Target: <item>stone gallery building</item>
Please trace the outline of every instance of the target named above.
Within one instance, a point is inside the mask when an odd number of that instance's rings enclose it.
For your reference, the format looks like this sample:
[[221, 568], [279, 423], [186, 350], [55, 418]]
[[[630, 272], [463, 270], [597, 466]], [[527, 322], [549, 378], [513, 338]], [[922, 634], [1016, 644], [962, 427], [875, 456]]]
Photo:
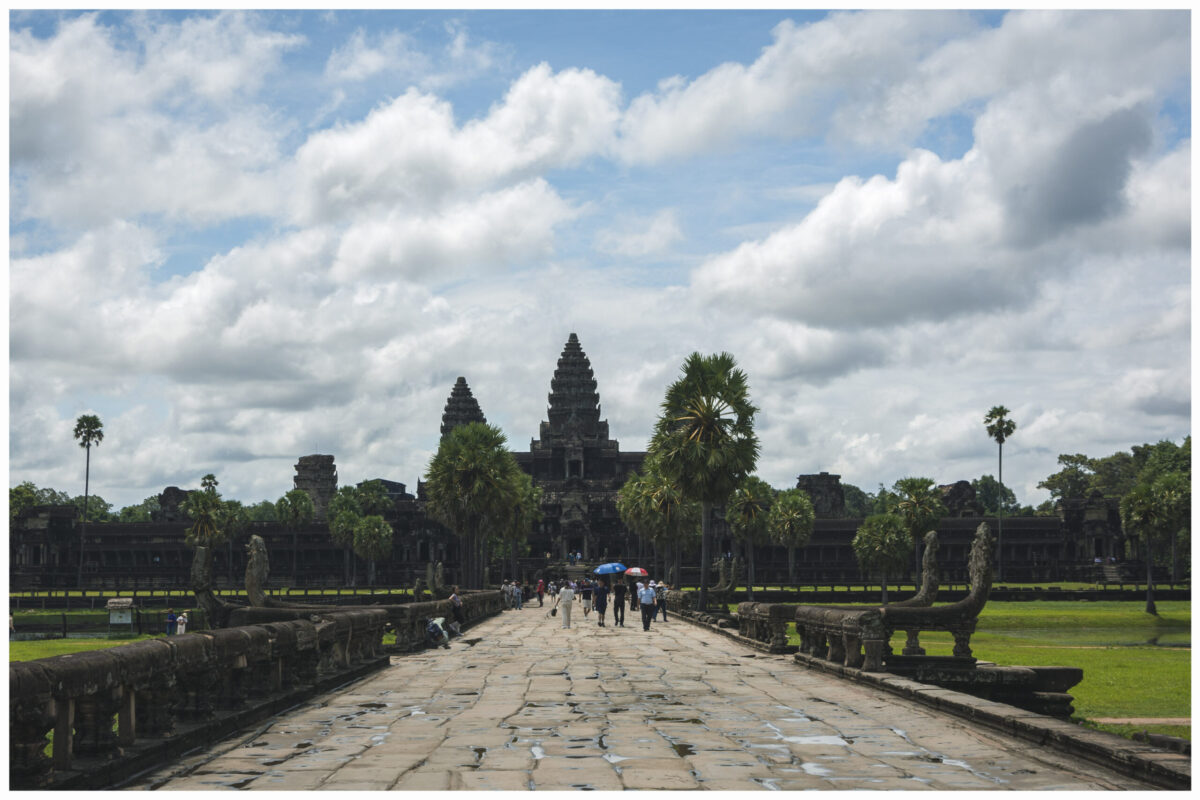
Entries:
[[[622, 452], [602, 415], [597, 380], [577, 335], [571, 332], [551, 378], [546, 417], [526, 451], [514, 452], [517, 462], [543, 491], [542, 518], [528, 534], [528, 553], [518, 566], [529, 577], [570, 552], [582, 552], [586, 561], [629, 560], [648, 555], [651, 547], [624, 527], [616, 510], [617, 493], [629, 475], [642, 468], [646, 452]], [[36, 506], [13, 522], [10, 537], [10, 575], [12, 588], [76, 586], [80, 558], [86, 587], [175, 587], [187, 585], [192, 552], [183, 540], [189, 523], [178, 509], [187, 492], [168, 486], [160, 496], [160, 510], [151, 523], [91, 523], [81, 548], [79, 523], [71, 506]], [[1115, 500], [1096, 496], [1061, 502], [1057, 516], [1005, 518], [1002, 557], [1005, 578], [1012, 581], [1092, 578], [1095, 559], [1123, 554], [1125, 544]], [[295, 467], [294, 486], [312, 495], [316, 513], [314, 523], [294, 530], [277, 523], [253, 523], [244, 536], [259, 534], [267, 543], [273, 586], [342, 586], [351, 575], [366, 576], [365, 564], [330, 539], [325, 512], [339, 482], [333, 454], [313, 454], [300, 457]], [[457, 538], [425, 515], [424, 487], [419, 480], [415, 496], [400, 481], [382, 480], [394, 504], [386, 516], [395, 531], [391, 558], [377, 563], [377, 583], [406, 586], [425, 574], [427, 563], [442, 562], [447, 580], [454, 580], [458, 559]], [[811, 496], [818, 516], [809, 544], [796, 552], [796, 578], [805, 584], [864, 580], [849, 544], [861, 520], [847, 517], [840, 476], [820, 472], [798, 476], [796, 485]], [[968, 482], [942, 487], [950, 513], [939, 526], [941, 570], [946, 581], [963, 581], [971, 538], [982, 517]], [[443, 410], [440, 432], [444, 437], [457, 425], [486, 420], [464, 377], [457, 378]], [[244, 541], [230, 542], [214, 555], [218, 585], [240, 586], [245, 567]], [[780, 547], [756, 548], [756, 573], [760, 580], [776, 580], [787, 575], [786, 551]], [[739, 549], [719, 523], [715, 554]]]

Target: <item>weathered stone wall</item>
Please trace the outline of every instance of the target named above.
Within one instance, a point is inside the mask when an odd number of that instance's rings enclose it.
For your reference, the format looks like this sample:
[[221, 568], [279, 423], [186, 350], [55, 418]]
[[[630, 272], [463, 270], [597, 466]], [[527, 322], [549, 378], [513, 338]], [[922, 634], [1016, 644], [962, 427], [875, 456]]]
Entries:
[[[186, 750], [213, 742], [243, 726], [288, 707], [318, 692], [332, 688], [386, 663], [381, 642], [389, 616], [383, 609], [339, 610], [308, 619], [294, 619], [137, 642], [113, 648], [10, 664], [10, 788], [104, 788]], [[47, 756], [48, 735], [53, 730], [53, 743]]]

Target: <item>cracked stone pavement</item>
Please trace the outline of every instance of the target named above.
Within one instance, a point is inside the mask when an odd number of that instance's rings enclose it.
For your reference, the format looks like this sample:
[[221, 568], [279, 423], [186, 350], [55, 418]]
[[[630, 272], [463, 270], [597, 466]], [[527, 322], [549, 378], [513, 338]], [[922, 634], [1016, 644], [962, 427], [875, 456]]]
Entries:
[[576, 609], [570, 631], [534, 604], [478, 624], [450, 648], [393, 657], [388, 668], [144, 777], [130, 789], [405, 790], [664, 789], [1053, 790], [1140, 789], [1146, 785], [1073, 758], [942, 715], [929, 708], [803, 669], [786, 656], [756, 654], [718, 635], [677, 620], [645, 632], [630, 613], [626, 628], [600, 627]]

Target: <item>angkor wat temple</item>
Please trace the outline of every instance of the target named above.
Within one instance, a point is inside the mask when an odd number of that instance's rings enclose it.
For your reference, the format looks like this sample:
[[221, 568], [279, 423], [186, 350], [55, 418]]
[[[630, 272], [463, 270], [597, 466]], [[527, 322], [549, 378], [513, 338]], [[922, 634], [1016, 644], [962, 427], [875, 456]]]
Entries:
[[[582, 552], [587, 561], [624, 560], [627, 564], [650, 556], [650, 546], [625, 528], [616, 510], [617, 492], [628, 476], [642, 467], [645, 451], [622, 452], [602, 417], [597, 382], [577, 336], [571, 333], [551, 378], [547, 412], [527, 450], [513, 455], [543, 491], [543, 519], [529, 532], [527, 553], [517, 568], [529, 575], [571, 552]], [[1097, 558], [1121, 557], [1126, 545], [1115, 500], [1097, 496], [1064, 501], [1053, 517], [1005, 517], [1001, 560], [1006, 581], [1092, 579]], [[188, 523], [178, 509], [187, 492], [168, 486], [160, 496], [160, 510], [151, 523], [92, 523], [82, 553], [84, 582], [89, 587], [177, 587], [187, 585], [192, 550], [183, 542]], [[272, 584], [295, 587], [338, 586], [346, 581], [346, 551], [331, 541], [324, 511], [338, 480], [333, 454], [300, 456], [293, 485], [310, 493], [318, 513], [313, 523], [296, 531], [277, 523], [254, 523], [246, 533], [262, 535], [268, 546]], [[10, 539], [10, 580], [13, 588], [76, 586], [80, 554], [80, 531], [73, 507], [38, 506], [13, 521]], [[378, 584], [411, 586], [431, 562], [443, 562], [448, 580], [454, 581], [458, 557], [457, 538], [424, 514], [425, 496], [420, 480], [414, 496], [401, 481], [383, 480], [394, 505], [387, 517], [394, 530], [392, 558], [376, 564]], [[796, 485], [811, 496], [818, 515], [809, 544], [796, 552], [796, 580], [803, 583], [855, 582], [864, 580], [849, 544], [862, 519], [847, 517], [840, 477], [823, 472], [798, 476]], [[964, 578], [971, 536], [983, 517], [969, 483], [961, 481], [942, 488], [950, 514], [939, 524], [941, 570], [947, 582]], [[463, 376], [458, 378], [444, 406], [440, 431], [443, 436], [459, 424], [487, 420]], [[240, 586], [245, 567], [244, 542], [231, 542], [215, 555], [219, 585]], [[757, 579], [775, 582], [787, 576], [786, 550], [764, 545], [755, 550]], [[717, 554], [739, 550], [721, 523], [717, 525]], [[496, 568], [492, 580], [510, 577]], [[362, 563], [354, 573], [367, 574]]]

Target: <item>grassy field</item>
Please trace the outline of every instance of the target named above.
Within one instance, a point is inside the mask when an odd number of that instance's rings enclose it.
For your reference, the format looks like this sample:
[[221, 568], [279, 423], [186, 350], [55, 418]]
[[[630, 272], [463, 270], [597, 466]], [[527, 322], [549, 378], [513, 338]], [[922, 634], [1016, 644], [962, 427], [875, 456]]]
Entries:
[[9, 641], [9, 661], [24, 661], [113, 647], [154, 637], [147, 635], [116, 638], [88, 638], [58, 639], [23, 641]]
[[[1032, 602], [991, 602], [984, 608], [971, 643], [975, 658], [1003, 665], [1048, 666], [1074, 666], [1084, 669], [1084, 680], [1069, 691], [1075, 698], [1076, 718], [1082, 721], [1107, 718], [1190, 718], [1191, 636], [1190, 603], [1182, 601], [1159, 601], [1157, 617], [1146, 614], [1141, 603], [1036, 601]], [[1190, 739], [1190, 726], [1149, 724], [1127, 725], [1088, 722], [1090, 726], [1126, 735], [1143, 730]], [[950, 634], [926, 633], [920, 638], [929, 655], [951, 655], [954, 644]], [[904, 646], [904, 634], [898, 633], [891, 644], [897, 652]], [[794, 631], [791, 643], [799, 644]]]

